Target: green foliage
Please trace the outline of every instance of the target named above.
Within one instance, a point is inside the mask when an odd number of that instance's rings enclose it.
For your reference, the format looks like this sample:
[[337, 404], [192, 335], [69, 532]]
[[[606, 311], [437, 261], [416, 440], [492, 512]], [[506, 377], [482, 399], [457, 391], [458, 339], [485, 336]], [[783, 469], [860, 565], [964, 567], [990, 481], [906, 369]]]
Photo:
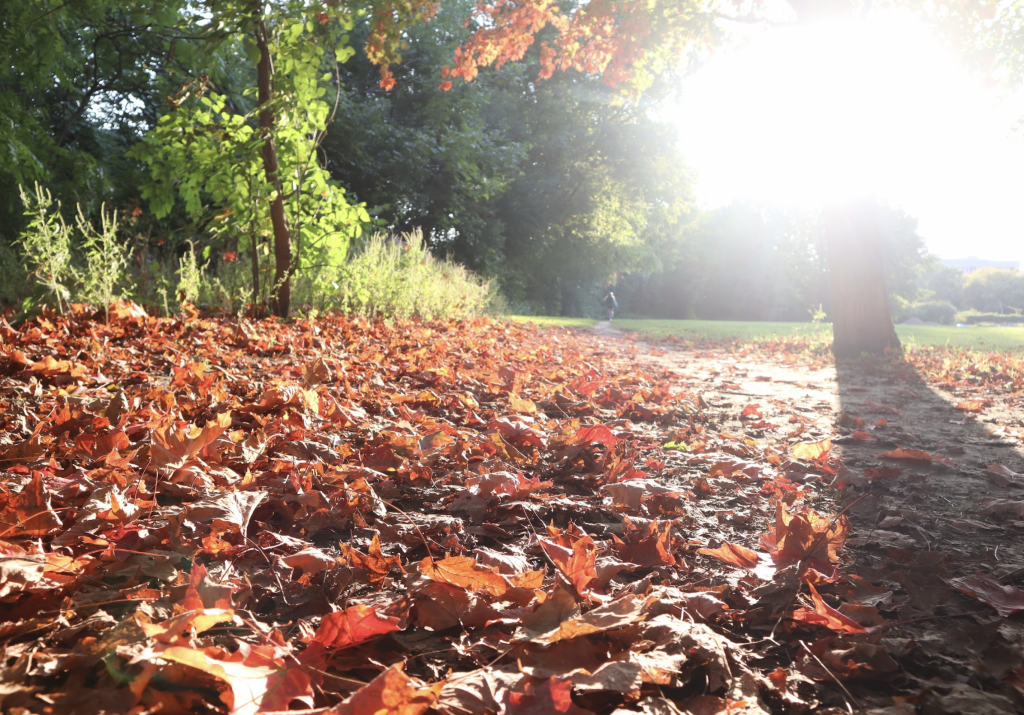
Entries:
[[[327, 24], [307, 22], [308, 7], [285, 3], [267, 5], [271, 12], [263, 18], [271, 27], [269, 44], [275, 69], [273, 99], [268, 105], [243, 107], [249, 89], [239, 100], [217, 91], [207, 82], [197, 81], [180, 92], [171, 110], [160, 118], [154, 130], [131, 153], [150, 167], [152, 180], [141, 189], [157, 218], [169, 215], [180, 197], [186, 214], [226, 246], [235, 246], [264, 264], [272, 254], [266, 247], [271, 231], [270, 200], [282, 191], [294, 258], [293, 272], [315, 271], [336, 265], [343, 259], [350, 240], [358, 236], [370, 218], [363, 205], [351, 205], [341, 187], [318, 162], [317, 149], [332, 114], [324, 83], [331, 76], [323, 71], [329, 57], [328, 46], [345, 58], [350, 54], [346, 36], [332, 36]], [[237, 33], [247, 32], [243, 20], [251, 9], [234, 10], [229, 2], [220, 8], [225, 20], [241, 23]], [[271, 139], [277, 158], [276, 183], [268, 179], [264, 154]], [[260, 112], [273, 112], [275, 123], [269, 130], [260, 127]], [[276, 288], [267, 281], [262, 282], [263, 297]]]
[[119, 206], [136, 193], [137, 165], [125, 159], [125, 149], [136, 142], [177, 80], [173, 76], [186, 68], [195, 45], [174, 38], [201, 35], [196, 27], [186, 27], [191, 13], [180, 12], [186, 3], [179, 0], [137, 0], [129, 4], [112, 0], [0, 0], [0, 149], [5, 157], [0, 162], [0, 239], [13, 240], [24, 226], [17, 200], [17, 185], [40, 181], [68, 203], [81, 203], [90, 216], [104, 200], [112, 199]]
[[983, 312], [998, 313], [1017, 313], [1024, 309], [1024, 275], [1018, 271], [992, 268], [981, 268], [967, 275], [964, 282], [962, 307]]
[[999, 325], [1020, 325], [1024, 324], [1024, 315], [1014, 314], [988, 313], [971, 309], [957, 313], [955, 319], [957, 323], [972, 325], [990, 324]]
[[947, 301], [958, 306], [963, 306], [964, 295], [963, 291], [966, 275], [958, 268], [946, 265], [937, 259], [930, 262], [916, 280], [917, 294], [920, 299], [930, 299]]
[[426, 247], [421, 231], [414, 231], [397, 238], [376, 234], [341, 268], [337, 280], [338, 287], [333, 306], [347, 313], [369, 316], [437, 318], [460, 318], [488, 312], [498, 312], [502, 308], [497, 292], [492, 284], [479, 278], [458, 264], [434, 257]]
[[194, 247], [190, 242], [188, 251], [179, 258], [178, 281], [176, 288], [176, 293], [179, 303], [198, 303], [204, 276], [204, 270], [199, 266], [195, 253]]
[[897, 322], [904, 322], [915, 318], [926, 323], [938, 323], [942, 325], [951, 325], [956, 323], [957, 309], [955, 305], [949, 301], [939, 300], [909, 301], [897, 296], [891, 304], [893, 319]]
[[[378, 91], [376, 68], [359, 56], [342, 69], [343, 89], [337, 122], [323, 143], [331, 170], [393, 233], [421, 228], [431, 249], [498, 281], [510, 301], [525, 310], [581, 314], [593, 307], [591, 294], [618, 272], [658, 270], [692, 218], [692, 176], [674, 147], [674, 127], [655, 121], [649, 102], [615, 106], [617, 95], [596, 78], [577, 73], [559, 74], [538, 83], [539, 51], [532, 51], [523, 62], [504, 67], [500, 73], [483, 73], [470, 84], [457, 82], [449, 92], [438, 92], [439, 70], [470, 31], [462, 22], [475, 3], [470, 0], [453, 0], [429, 23], [409, 29], [402, 65], [392, 68], [398, 84], [387, 95]], [[354, 38], [366, 35], [366, 24], [357, 23]]]
[[79, 299], [96, 306], [103, 306], [108, 317], [108, 306], [116, 300], [125, 300], [134, 288], [128, 282], [132, 248], [117, 240], [118, 218], [116, 210], [110, 213], [103, 206], [100, 211], [100, 229], [98, 230], [87, 220], [79, 205], [76, 220], [78, 228], [84, 239], [83, 247], [85, 260], [84, 271], [75, 271], [79, 286], [78, 293]]
[[20, 235], [20, 245], [27, 273], [43, 291], [37, 303], [48, 304], [52, 299], [58, 312], [63, 313], [71, 297], [70, 285], [75, 275], [72, 263], [71, 230], [62, 217], [60, 201], [54, 201], [50, 191], [36, 183], [33, 194], [27, 194], [23, 187], [19, 187], [27, 226]]

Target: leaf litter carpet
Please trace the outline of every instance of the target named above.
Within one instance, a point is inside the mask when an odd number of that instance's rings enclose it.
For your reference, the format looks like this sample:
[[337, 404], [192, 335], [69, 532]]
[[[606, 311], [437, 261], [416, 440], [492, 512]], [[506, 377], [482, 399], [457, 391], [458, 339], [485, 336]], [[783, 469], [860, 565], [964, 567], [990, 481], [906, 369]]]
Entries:
[[934, 350], [834, 367], [824, 351], [799, 343], [647, 345], [624, 338], [488, 321], [387, 324], [335, 317], [289, 323], [201, 318], [158, 320], [127, 303], [114, 307], [108, 324], [84, 312], [0, 327], [0, 711], [7, 713], [169, 713], [506, 714], [1011, 713], [1024, 709], [1024, 576], [1021, 435], [1022, 370], [1018, 359]]

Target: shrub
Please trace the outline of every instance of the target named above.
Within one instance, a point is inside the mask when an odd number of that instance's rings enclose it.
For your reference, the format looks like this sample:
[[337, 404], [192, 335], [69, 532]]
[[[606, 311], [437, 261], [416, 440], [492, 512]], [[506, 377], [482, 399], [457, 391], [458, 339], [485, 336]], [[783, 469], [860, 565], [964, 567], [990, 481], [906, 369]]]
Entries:
[[[36, 183], [33, 195], [27, 194], [23, 187], [19, 187], [27, 224], [19, 239], [27, 273], [44, 292], [38, 299], [43, 303], [55, 301], [57, 310], [62, 313], [72, 297], [69, 282], [74, 276], [71, 247], [71, 231], [61, 215], [61, 205], [59, 201], [54, 201], [50, 192]], [[28, 302], [24, 307], [29, 308], [32, 303]]]
[[1024, 324], [1024, 315], [1010, 315], [998, 313], [988, 313], [975, 310], [969, 310], [957, 313], [955, 319], [957, 323], [974, 325], [987, 323], [1007, 325], [1017, 325]]
[[117, 241], [118, 223], [117, 212], [108, 213], [105, 207], [101, 206], [100, 216], [101, 220], [99, 231], [86, 219], [79, 205], [76, 221], [78, 227], [84, 238], [83, 248], [85, 252], [85, 269], [81, 272], [76, 271], [80, 289], [79, 297], [85, 302], [103, 307], [106, 314], [111, 303], [128, 298], [133, 286], [127, 284], [132, 248]]
[[956, 307], [948, 301], [937, 300], [920, 302], [912, 304], [912, 314], [917, 317], [926, 322], [936, 322], [945, 325], [949, 325], [954, 323], [956, 312]]
[[892, 301], [892, 315], [895, 322], [903, 322], [910, 319], [915, 318], [925, 322], [931, 322], [949, 325], [955, 323], [956, 313], [956, 307], [948, 301], [940, 300], [934, 300], [911, 302], [897, 296]]
[[344, 312], [369, 316], [440, 318], [458, 318], [500, 310], [500, 297], [491, 282], [482, 279], [459, 264], [434, 257], [425, 245], [421, 232], [417, 230], [399, 237], [375, 235], [340, 268], [333, 304], [321, 307], [336, 307]]

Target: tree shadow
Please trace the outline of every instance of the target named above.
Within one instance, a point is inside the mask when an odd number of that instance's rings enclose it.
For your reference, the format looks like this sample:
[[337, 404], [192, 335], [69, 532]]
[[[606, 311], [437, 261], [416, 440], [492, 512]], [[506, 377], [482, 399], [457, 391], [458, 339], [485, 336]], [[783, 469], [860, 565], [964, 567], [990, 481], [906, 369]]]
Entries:
[[[1019, 539], [1020, 515], [1004, 502], [1018, 502], [1024, 515], [1024, 490], [1006, 485], [987, 471], [988, 466], [1001, 463], [1014, 472], [1024, 471], [1024, 456], [1017, 440], [999, 428], [1020, 419], [998, 398], [979, 412], [957, 409], [957, 405], [985, 398], [980, 392], [970, 393], [953, 387], [948, 391], [928, 382], [905, 357], [840, 361], [836, 365], [839, 412], [836, 427], [836, 448], [845, 468], [836, 485], [852, 484], [862, 501], [850, 509], [855, 531], [860, 538], [851, 544], [876, 554], [875, 565], [891, 560], [889, 550], [945, 553], [949, 562], [1000, 575], [1024, 566], [1024, 540]], [[890, 456], [900, 451], [920, 450], [922, 459], [896, 459]], [[978, 389], [966, 382], [960, 388]]]

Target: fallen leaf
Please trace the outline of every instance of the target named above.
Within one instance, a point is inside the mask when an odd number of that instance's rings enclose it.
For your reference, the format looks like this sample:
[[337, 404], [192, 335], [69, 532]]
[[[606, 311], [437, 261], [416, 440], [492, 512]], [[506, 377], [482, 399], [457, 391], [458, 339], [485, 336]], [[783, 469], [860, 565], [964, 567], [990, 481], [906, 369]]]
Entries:
[[501, 596], [511, 587], [506, 578], [494, 570], [480, 565], [474, 558], [467, 556], [457, 556], [438, 560], [428, 557], [419, 563], [419, 570], [426, 578], [464, 588], [472, 592], [483, 591], [496, 598]]
[[342, 611], [327, 614], [323, 617], [312, 641], [322, 644], [326, 648], [346, 648], [404, 628], [401, 618], [393, 616], [381, 616], [373, 606], [361, 605], [353, 605]]
[[824, 626], [835, 632], [847, 634], [865, 633], [866, 629], [857, 622], [825, 603], [812, 583], [808, 584], [811, 594], [814, 611], [802, 607], [794, 611], [789, 617], [795, 621]]
[[987, 467], [985, 471], [986, 475], [996, 484], [1004, 487], [1009, 486], [1024, 487], [1024, 474], [1014, 472], [1004, 465], [997, 463]]
[[423, 683], [406, 675], [399, 664], [389, 668], [351, 695], [347, 700], [331, 709], [335, 715], [422, 715], [433, 706], [444, 686], [444, 681], [429, 685]]
[[948, 579], [946, 581], [950, 586], [964, 594], [994, 608], [1002, 617], [1007, 618], [1019, 612], [1024, 611], [1024, 590], [1011, 586], [1005, 585], [989, 575], [979, 572], [971, 576]]
[[698, 553], [705, 555], [711, 556], [723, 562], [743, 569], [750, 570], [754, 569], [759, 563], [759, 558], [755, 552], [741, 545], [723, 542], [721, 546], [715, 549], [705, 548], [698, 549]]
[[905, 449], [900, 446], [896, 449], [876, 456], [881, 458], [897, 460], [909, 460], [938, 462], [952, 467], [953, 463], [948, 457], [937, 455], [933, 455], [923, 450], [911, 449]]
[[792, 456], [797, 459], [803, 459], [813, 461], [820, 461], [825, 459], [832, 447], [831, 439], [826, 438], [817, 442], [805, 443], [797, 443], [792, 446], [791, 451]]

